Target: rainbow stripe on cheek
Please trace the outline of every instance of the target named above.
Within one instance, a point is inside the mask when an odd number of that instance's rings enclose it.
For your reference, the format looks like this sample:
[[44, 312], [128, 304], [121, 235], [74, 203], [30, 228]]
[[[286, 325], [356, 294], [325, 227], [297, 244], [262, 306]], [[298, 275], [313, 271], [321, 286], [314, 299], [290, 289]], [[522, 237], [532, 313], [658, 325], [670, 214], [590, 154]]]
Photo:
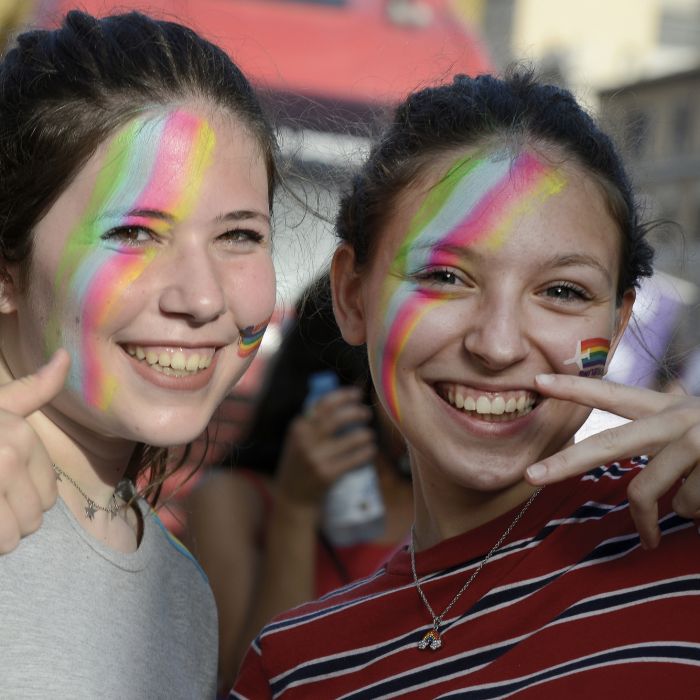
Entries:
[[[47, 348], [50, 352], [59, 344], [66, 346], [74, 357], [69, 382], [71, 387], [82, 395], [87, 404], [104, 411], [111, 405], [118, 383], [102, 364], [99, 351], [100, 330], [119, 309], [121, 296], [144, 272], [156, 257], [156, 247], [125, 247], [101, 239], [101, 233], [117, 226], [134, 225], [132, 212], [141, 209], [161, 210], [168, 213], [176, 221], [187, 216], [196, 199], [206, 168], [210, 162], [215, 140], [213, 132], [203, 119], [182, 111], [175, 111], [162, 116], [136, 120], [117, 134], [110, 144], [85, 213], [68, 241], [58, 268], [56, 280], [56, 298], [65, 300], [56, 309], [47, 333]], [[76, 321], [81, 340], [74, 339], [68, 330], [60, 328], [60, 321], [77, 302]], [[149, 221], [149, 225], [161, 233], [167, 222]]]
[[565, 187], [566, 181], [562, 175], [536, 158], [532, 153], [524, 152], [513, 161], [507, 157], [464, 158], [459, 160], [430, 192], [412, 221], [406, 238], [392, 263], [382, 295], [384, 328], [388, 329], [373, 353], [379, 370], [380, 385], [389, 411], [398, 422], [401, 418], [397, 389], [397, 365], [409, 338], [425, 315], [451, 298], [450, 294], [429, 289], [413, 279], [416, 272], [445, 265], [446, 248], [454, 249], [478, 245], [494, 250], [503, 245], [518, 218]]
[[245, 358], [257, 351], [262, 341], [269, 322], [267, 321], [260, 324], [246, 327], [240, 331], [238, 350], [238, 357]]

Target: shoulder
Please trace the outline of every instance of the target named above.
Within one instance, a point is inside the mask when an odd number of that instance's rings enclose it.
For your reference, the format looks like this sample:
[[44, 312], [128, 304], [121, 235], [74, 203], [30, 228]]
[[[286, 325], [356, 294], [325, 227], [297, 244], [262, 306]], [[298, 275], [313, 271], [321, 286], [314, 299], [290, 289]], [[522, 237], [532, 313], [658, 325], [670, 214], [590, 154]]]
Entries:
[[143, 516], [144, 528], [144, 538], [153, 538], [156, 550], [160, 558], [165, 560], [165, 564], [169, 567], [175, 567], [191, 577], [202, 582], [208, 588], [209, 584], [207, 576], [198, 562], [181, 541], [168, 530], [156, 512], [144, 501], [140, 501], [139, 505]]
[[[343, 630], [343, 636], [351, 636], [359, 621], [364, 625], [367, 621], [367, 608], [372, 606], [379, 598], [391, 606], [392, 595], [402, 587], [396, 577], [387, 573], [385, 567], [370, 576], [351, 583], [333, 591], [316, 600], [302, 604], [277, 616], [265, 626], [253, 644], [253, 649], [262, 655], [271, 653], [275, 657], [286, 649], [294, 649], [315, 647], [315, 643], [333, 634], [335, 630]], [[321, 654], [324, 649], [318, 648], [314, 653]]]

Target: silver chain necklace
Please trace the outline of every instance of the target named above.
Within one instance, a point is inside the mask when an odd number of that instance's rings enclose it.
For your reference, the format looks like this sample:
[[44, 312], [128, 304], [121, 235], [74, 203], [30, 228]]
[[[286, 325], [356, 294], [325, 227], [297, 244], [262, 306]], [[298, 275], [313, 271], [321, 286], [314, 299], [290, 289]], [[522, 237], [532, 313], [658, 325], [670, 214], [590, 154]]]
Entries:
[[117, 501], [117, 497], [121, 490], [121, 482], [113, 492], [106, 507], [97, 503], [89, 496], [85, 492], [79, 484], [69, 475], [54, 463], [51, 463], [59, 481], [65, 479], [76, 488], [87, 503], [85, 507], [85, 515], [89, 520], [93, 520], [97, 511], [100, 510], [109, 514], [113, 519], [122, 506]]
[[415, 525], [411, 529], [411, 537], [410, 552], [412, 573], [415, 587], [422, 601], [433, 620], [432, 629], [427, 632], [418, 643], [417, 647], [421, 650], [429, 649], [435, 651], [442, 647], [442, 638], [439, 629], [443, 622], [445, 616], [452, 608], [505, 540], [543, 488], [543, 486], [534, 491], [528, 500], [479, 565], [440, 614], [436, 615], [423, 590], [417, 575], [415, 560]]

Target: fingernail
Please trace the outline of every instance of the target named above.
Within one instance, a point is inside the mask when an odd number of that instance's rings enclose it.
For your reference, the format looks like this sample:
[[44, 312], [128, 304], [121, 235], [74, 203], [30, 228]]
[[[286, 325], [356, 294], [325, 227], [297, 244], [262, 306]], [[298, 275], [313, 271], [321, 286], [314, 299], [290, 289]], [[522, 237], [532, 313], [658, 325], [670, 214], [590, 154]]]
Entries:
[[546, 476], [547, 472], [547, 468], [542, 464], [535, 464], [530, 466], [527, 470], [527, 474], [529, 478], [533, 481], [538, 481], [542, 479]]
[[552, 374], [538, 374], [535, 378], [538, 384], [543, 385], [549, 385], [553, 384], [555, 380], [555, 376]]

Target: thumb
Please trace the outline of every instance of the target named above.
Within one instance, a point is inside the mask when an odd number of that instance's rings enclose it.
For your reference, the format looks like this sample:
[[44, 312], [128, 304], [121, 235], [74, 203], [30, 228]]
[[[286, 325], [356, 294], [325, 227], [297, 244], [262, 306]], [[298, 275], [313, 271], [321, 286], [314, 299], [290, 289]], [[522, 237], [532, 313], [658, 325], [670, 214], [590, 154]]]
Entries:
[[32, 413], [51, 401], [63, 388], [70, 364], [70, 357], [66, 350], [60, 348], [53, 355], [49, 361], [34, 373], [20, 378], [0, 387], [0, 409], [25, 417]]

